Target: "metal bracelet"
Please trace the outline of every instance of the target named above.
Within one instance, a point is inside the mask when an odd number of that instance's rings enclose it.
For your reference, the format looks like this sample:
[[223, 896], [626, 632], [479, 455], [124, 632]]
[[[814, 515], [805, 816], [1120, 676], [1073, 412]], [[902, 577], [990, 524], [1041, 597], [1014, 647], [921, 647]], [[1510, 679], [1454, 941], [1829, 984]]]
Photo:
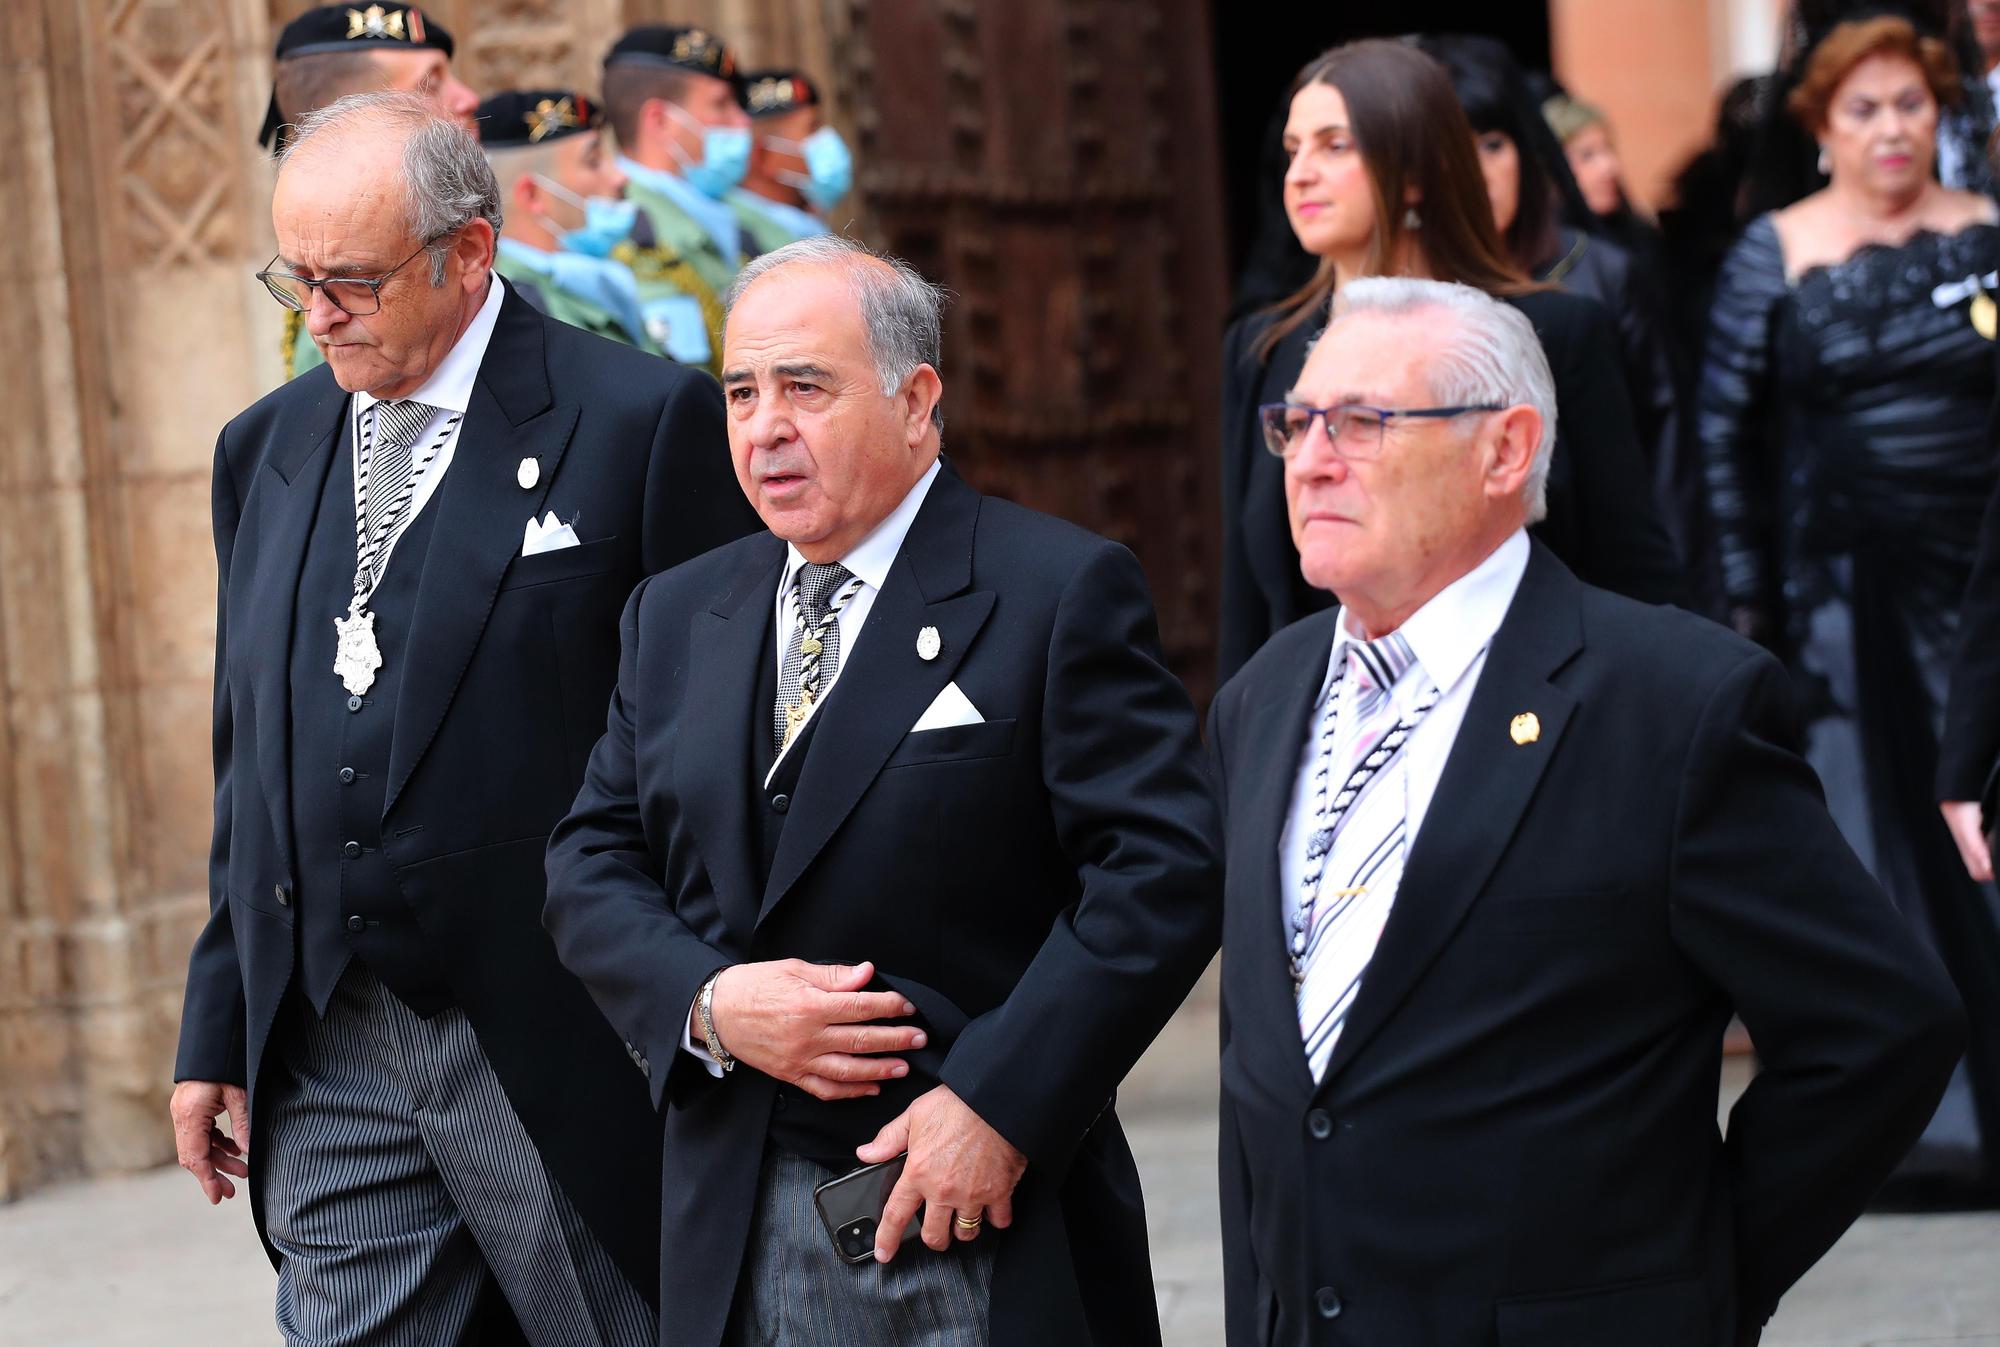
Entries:
[[724, 1072], [732, 1071], [737, 1061], [723, 1046], [715, 1029], [712, 1017], [712, 1001], [715, 985], [723, 970], [719, 970], [702, 985], [697, 1001], [698, 1015], [705, 1042], [705, 1048], [721, 1067]]

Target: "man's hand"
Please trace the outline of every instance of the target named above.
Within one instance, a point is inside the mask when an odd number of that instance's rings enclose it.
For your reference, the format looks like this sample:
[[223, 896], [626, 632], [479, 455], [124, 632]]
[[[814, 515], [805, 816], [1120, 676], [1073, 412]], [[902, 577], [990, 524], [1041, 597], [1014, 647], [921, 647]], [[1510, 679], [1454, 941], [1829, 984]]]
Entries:
[[1940, 809], [1971, 878], [1977, 881], [1991, 881], [1994, 877], [1992, 857], [1982, 831], [1981, 805], [1975, 801], [1949, 801], [1941, 804]]
[[[876, 1055], [925, 1047], [927, 1035], [917, 1027], [879, 1025], [870, 1022], [915, 1014], [915, 1007], [898, 992], [864, 992], [875, 971], [868, 961], [851, 967], [786, 960], [732, 966], [723, 972], [714, 985], [711, 1013], [717, 1036], [728, 1053], [746, 1065], [827, 1101], [880, 1094], [876, 1081], [906, 1076], [909, 1067], [902, 1059]], [[703, 1041], [698, 1006], [691, 1012], [691, 1039], [698, 1044]]]
[[880, 1163], [906, 1151], [910, 1154], [900, 1179], [887, 1202], [878, 1227], [875, 1256], [880, 1264], [895, 1258], [905, 1228], [920, 1206], [924, 1208], [922, 1239], [932, 1249], [942, 1251], [953, 1237], [967, 1242], [979, 1235], [981, 1215], [999, 1229], [1012, 1224], [1011, 1196], [1027, 1166], [1027, 1158], [985, 1122], [948, 1087], [939, 1086], [917, 1098], [905, 1112], [885, 1126], [874, 1141], [856, 1149], [863, 1163]]
[[[228, 1175], [247, 1180], [249, 1127], [247, 1093], [243, 1087], [217, 1082], [183, 1081], [176, 1085], [170, 1104], [179, 1164], [193, 1174], [212, 1206], [236, 1194]], [[225, 1110], [230, 1118], [232, 1136], [225, 1136], [214, 1124]]]

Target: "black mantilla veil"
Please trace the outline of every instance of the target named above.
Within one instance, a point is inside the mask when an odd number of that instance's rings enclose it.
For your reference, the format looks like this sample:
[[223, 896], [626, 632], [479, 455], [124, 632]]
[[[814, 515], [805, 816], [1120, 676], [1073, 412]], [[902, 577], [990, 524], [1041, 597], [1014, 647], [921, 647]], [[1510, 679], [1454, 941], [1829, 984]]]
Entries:
[[1995, 123], [1995, 103], [1983, 77], [1984, 64], [1960, 0], [1794, 0], [1783, 34], [1775, 87], [1762, 105], [1762, 122], [1753, 146], [1747, 182], [1746, 218], [1786, 207], [1827, 185], [1827, 177], [1818, 170], [1818, 146], [1786, 108], [1787, 99], [1800, 80], [1813, 50], [1838, 24], [1886, 16], [1907, 18], [1921, 34], [1945, 41], [1959, 65], [1964, 96], [1958, 108], [1940, 108], [1938, 159], [1939, 175], [1946, 185], [2000, 196], [2000, 189], [1986, 151]]

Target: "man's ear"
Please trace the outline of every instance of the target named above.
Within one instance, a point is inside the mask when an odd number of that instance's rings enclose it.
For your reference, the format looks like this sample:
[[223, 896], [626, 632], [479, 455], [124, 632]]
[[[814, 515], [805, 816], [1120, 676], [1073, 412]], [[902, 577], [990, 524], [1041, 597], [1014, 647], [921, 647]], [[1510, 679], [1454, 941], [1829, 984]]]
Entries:
[[541, 214], [539, 209], [544, 192], [540, 184], [535, 181], [532, 173], [522, 173], [515, 178], [508, 192], [510, 206], [525, 214]]
[[463, 273], [467, 290], [474, 291], [485, 284], [493, 265], [497, 237], [491, 223], [483, 218], [475, 218], [460, 230], [453, 252], [465, 268]]
[[941, 378], [932, 366], [926, 363], [918, 366], [906, 380], [901, 396], [907, 444], [913, 449], [919, 446], [932, 430], [932, 413], [943, 395]]
[[1542, 416], [1533, 406], [1523, 404], [1510, 407], [1492, 417], [1485, 436], [1487, 451], [1485, 474], [1485, 492], [1490, 499], [1505, 499], [1519, 497], [1532, 471], [1543, 428]]

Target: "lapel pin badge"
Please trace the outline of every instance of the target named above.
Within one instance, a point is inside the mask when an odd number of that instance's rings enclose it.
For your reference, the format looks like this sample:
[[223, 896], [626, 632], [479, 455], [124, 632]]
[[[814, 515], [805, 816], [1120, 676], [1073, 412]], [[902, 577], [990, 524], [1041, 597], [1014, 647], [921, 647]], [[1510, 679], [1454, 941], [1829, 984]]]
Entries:
[[533, 489], [539, 481], [540, 471], [538, 459], [532, 457], [522, 458], [517, 471], [517, 481], [522, 489], [527, 490]]
[[1515, 716], [1510, 723], [1510, 735], [1516, 746], [1523, 746], [1535, 742], [1539, 739], [1541, 728], [1538, 717], [1533, 712], [1526, 712]]
[[936, 659], [941, 650], [941, 638], [936, 626], [925, 626], [919, 633], [916, 640], [916, 651], [920, 659], [928, 662]]

